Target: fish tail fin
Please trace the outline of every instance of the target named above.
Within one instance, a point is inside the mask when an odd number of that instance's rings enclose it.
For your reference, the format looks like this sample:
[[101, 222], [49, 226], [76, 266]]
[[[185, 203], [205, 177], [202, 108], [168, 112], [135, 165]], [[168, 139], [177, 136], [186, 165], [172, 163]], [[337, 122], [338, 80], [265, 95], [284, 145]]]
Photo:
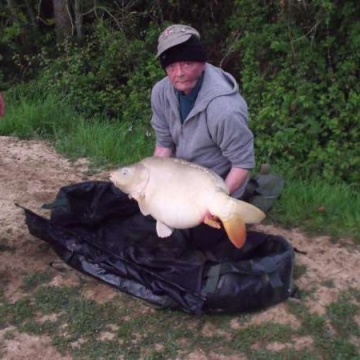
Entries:
[[255, 206], [247, 202], [241, 200], [230, 198], [230, 201], [233, 202], [234, 212], [240, 216], [241, 216], [245, 223], [248, 224], [256, 224], [261, 222], [265, 217], [266, 216], [264, 212]]
[[231, 219], [223, 220], [222, 219], [222, 223], [229, 239], [233, 244], [236, 248], [240, 248], [244, 245], [246, 238], [246, 227], [245, 223], [241, 217], [235, 214]]
[[260, 223], [265, 218], [265, 214], [258, 208], [246, 202], [232, 198], [225, 194], [221, 194], [221, 198], [216, 203], [216, 207], [209, 211], [220, 219], [231, 242], [233, 243], [235, 247], [240, 248], [244, 245], [246, 238], [246, 224], [251, 224]]

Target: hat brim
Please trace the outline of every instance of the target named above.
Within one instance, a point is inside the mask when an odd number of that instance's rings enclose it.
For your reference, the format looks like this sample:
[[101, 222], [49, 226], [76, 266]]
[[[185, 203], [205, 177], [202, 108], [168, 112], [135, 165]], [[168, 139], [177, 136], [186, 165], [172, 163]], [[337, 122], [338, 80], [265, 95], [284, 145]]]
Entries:
[[190, 37], [194, 34], [184, 34], [180, 36], [178, 36], [175, 38], [170, 38], [166, 40], [163, 40], [162, 44], [158, 48], [157, 55], [156, 53], [156, 58], [157, 58], [164, 52], [169, 49], [173, 47], [181, 44], [185, 42], [190, 39]]

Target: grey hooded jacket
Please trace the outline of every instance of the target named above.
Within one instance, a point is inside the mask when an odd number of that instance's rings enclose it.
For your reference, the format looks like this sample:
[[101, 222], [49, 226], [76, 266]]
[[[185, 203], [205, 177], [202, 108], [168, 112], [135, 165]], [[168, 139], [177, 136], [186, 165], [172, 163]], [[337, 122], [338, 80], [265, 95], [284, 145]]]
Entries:
[[[153, 113], [151, 123], [156, 135], [156, 145], [172, 149], [173, 153], [177, 158], [181, 158], [208, 167], [224, 178], [232, 167], [251, 169], [255, 166], [253, 143], [253, 135], [248, 126], [247, 104], [240, 94], [236, 81], [233, 76], [214, 66], [206, 63], [203, 82], [194, 106], [183, 123], [180, 122], [179, 103], [174, 88], [167, 77], [158, 82], [153, 88], [151, 96], [151, 104]], [[231, 195], [235, 197], [240, 197], [246, 185], [245, 183]]]

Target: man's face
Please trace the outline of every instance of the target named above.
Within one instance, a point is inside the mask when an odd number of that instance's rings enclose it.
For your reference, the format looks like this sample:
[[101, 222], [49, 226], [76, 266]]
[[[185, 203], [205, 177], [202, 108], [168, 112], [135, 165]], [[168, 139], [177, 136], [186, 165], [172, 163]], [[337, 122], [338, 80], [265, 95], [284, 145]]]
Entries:
[[177, 90], [181, 91], [185, 94], [189, 94], [195, 86], [203, 71], [206, 63], [194, 61], [181, 61], [170, 64], [165, 69], [171, 83]]

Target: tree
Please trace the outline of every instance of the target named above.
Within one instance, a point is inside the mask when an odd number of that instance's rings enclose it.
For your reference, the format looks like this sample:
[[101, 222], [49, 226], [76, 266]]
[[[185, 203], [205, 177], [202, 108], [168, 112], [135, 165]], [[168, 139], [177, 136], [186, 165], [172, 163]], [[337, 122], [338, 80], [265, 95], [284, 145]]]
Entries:
[[55, 22], [55, 28], [57, 40], [60, 41], [67, 37], [72, 36], [72, 21], [70, 11], [68, 5], [67, 0], [53, 0], [53, 7]]

